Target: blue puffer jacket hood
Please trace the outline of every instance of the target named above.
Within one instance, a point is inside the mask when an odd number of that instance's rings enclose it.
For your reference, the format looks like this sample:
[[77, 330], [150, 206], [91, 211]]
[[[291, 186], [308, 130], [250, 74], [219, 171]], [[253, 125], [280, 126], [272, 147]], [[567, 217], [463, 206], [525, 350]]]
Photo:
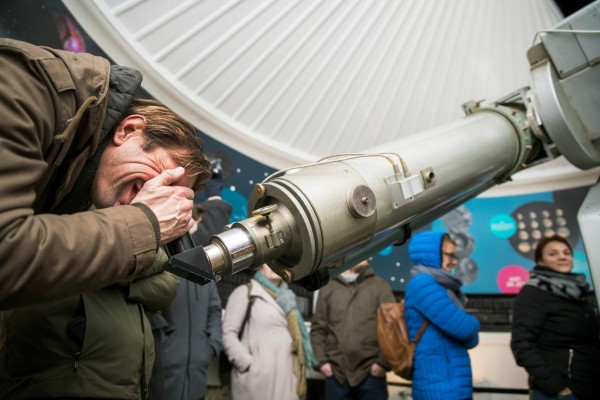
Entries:
[[416, 235], [410, 240], [408, 248], [411, 260], [414, 265], [422, 265], [427, 267], [440, 269], [442, 262], [442, 256], [441, 252], [442, 242], [445, 232], [425, 231]]

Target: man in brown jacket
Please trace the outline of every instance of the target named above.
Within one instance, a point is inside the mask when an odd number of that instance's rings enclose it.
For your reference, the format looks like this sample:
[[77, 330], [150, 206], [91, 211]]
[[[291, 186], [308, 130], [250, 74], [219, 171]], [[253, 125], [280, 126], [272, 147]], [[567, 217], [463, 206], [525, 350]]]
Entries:
[[314, 352], [320, 364], [320, 370], [325, 376], [325, 398], [329, 400], [352, 399], [388, 399], [386, 373], [389, 368], [380, 351], [377, 336], [377, 308], [382, 303], [395, 301], [392, 290], [384, 280], [376, 276], [367, 261], [363, 261], [331, 281], [319, 291], [315, 313], [312, 319], [310, 334]]
[[[0, 310], [30, 305], [96, 290], [116, 282], [127, 282], [141, 276], [153, 264], [158, 247], [184, 234], [192, 225], [191, 212], [194, 194], [210, 176], [210, 164], [202, 152], [202, 146], [192, 126], [165, 106], [155, 101], [133, 99], [142, 80], [139, 72], [126, 67], [112, 66], [104, 58], [39, 47], [10, 39], [0, 39], [0, 212]], [[93, 204], [99, 210], [85, 211]]]

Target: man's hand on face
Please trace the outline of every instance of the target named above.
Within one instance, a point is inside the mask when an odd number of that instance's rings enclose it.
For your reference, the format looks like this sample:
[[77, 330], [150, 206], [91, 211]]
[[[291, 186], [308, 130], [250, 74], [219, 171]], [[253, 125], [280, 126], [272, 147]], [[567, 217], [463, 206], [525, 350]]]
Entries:
[[145, 183], [142, 188], [131, 203], [144, 203], [153, 211], [158, 219], [160, 225], [161, 239], [161, 244], [167, 243], [181, 236], [190, 230], [193, 225], [192, 212], [194, 193], [190, 188], [182, 186], [170, 186], [183, 178], [186, 170], [182, 167], [165, 170], [160, 174]]

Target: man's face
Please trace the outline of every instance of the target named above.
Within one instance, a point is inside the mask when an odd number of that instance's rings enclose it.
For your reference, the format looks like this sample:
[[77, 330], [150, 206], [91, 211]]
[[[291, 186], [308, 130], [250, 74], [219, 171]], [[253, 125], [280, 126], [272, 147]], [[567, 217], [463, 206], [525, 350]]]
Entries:
[[[175, 168], [179, 166], [170, 153], [177, 151], [173, 149], [155, 148], [150, 151], [143, 151], [144, 140], [143, 127], [143, 120], [127, 121], [129, 117], [115, 130], [113, 138], [108, 144], [101, 158], [91, 192], [91, 200], [97, 208], [105, 208], [120, 205], [129, 205], [147, 181], [155, 177], [165, 170]], [[173, 185], [192, 187], [196, 178], [185, 175]]]
[[450, 273], [457, 264], [456, 248], [455, 244], [446, 240], [443, 240], [442, 245], [442, 269]]

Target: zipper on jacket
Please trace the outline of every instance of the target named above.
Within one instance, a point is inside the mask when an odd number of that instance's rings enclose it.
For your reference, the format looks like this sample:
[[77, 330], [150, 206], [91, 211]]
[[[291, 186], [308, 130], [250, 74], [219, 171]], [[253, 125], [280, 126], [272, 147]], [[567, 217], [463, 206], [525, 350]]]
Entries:
[[144, 375], [144, 379], [141, 383], [141, 399], [146, 399], [148, 394], [148, 387], [145, 381], [145, 373]]
[[82, 352], [78, 351], [73, 354], [74, 359], [73, 370], [76, 373], [78, 370], [78, 363], [77, 363], [79, 356], [80, 358], [81, 353]]
[[142, 361], [140, 383], [139, 387], [141, 392], [141, 399], [146, 399], [148, 392], [148, 385], [146, 373], [146, 347], [145, 345], [147, 332], [145, 331], [144, 320], [144, 314], [145, 312], [143, 306], [139, 303], [137, 304], [140, 317], [141, 327], [143, 342]]
[[568, 377], [570, 381], [572, 378], [571, 370], [572, 366], [572, 363], [574, 355], [574, 351], [573, 349], [569, 349], [568, 369]]

